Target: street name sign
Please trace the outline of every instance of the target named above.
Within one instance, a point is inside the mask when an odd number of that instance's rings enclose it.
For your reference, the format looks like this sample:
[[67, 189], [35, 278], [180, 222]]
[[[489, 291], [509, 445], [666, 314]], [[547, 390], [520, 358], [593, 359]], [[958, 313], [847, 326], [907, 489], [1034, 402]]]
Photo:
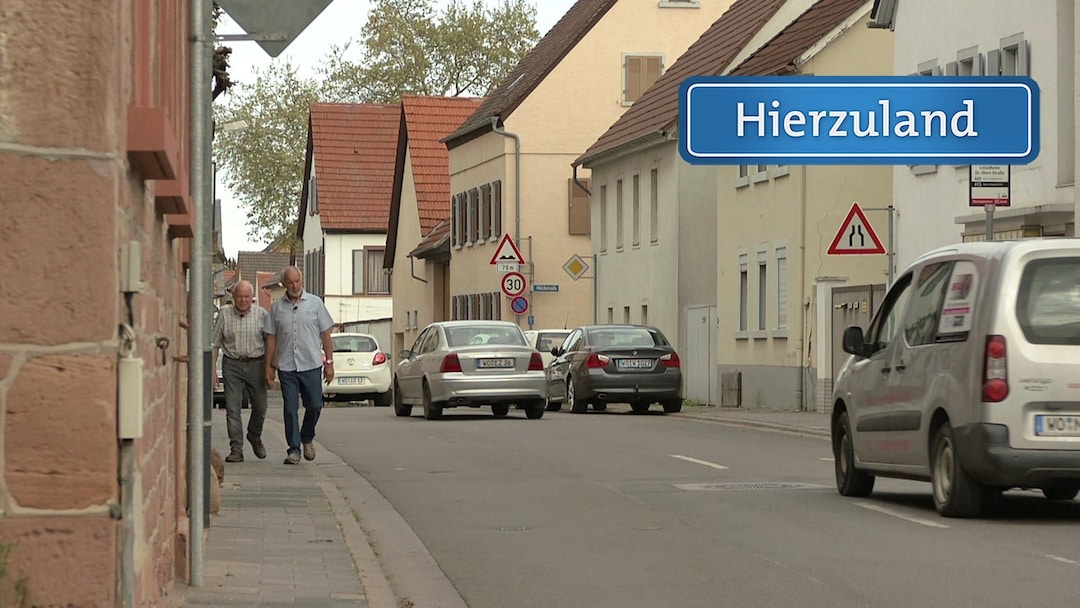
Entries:
[[853, 204], [827, 252], [831, 255], [885, 254], [886, 251], [876, 233], [857, 202]]
[[533, 284], [533, 292], [559, 292], [559, 284]]
[[1029, 76], [1000, 76], [988, 77], [860, 76], [696, 77], [683, 80], [679, 96], [679, 147], [683, 159], [692, 164], [978, 164], [983, 163], [1028, 164], [1039, 154], [1039, 87]]

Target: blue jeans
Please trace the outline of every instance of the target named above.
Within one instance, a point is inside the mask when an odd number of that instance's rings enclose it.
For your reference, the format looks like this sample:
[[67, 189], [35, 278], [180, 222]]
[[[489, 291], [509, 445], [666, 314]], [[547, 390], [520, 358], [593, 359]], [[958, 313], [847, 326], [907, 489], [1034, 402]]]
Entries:
[[[300, 452], [302, 443], [311, 443], [315, 436], [315, 430], [322, 408], [322, 367], [302, 372], [278, 370], [278, 376], [284, 403], [284, 424], [289, 453]], [[305, 411], [302, 426], [298, 424], [299, 401], [302, 397]]]

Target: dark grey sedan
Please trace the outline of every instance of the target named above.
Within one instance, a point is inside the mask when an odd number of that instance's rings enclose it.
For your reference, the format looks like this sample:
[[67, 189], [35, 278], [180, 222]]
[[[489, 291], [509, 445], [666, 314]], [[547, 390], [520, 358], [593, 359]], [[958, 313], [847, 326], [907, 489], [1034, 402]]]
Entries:
[[555, 358], [546, 370], [548, 386], [548, 411], [559, 411], [564, 402], [574, 413], [585, 413], [590, 405], [597, 411], [603, 411], [608, 403], [629, 403], [634, 412], [646, 412], [652, 403], [660, 403], [666, 413], [680, 412], [682, 405], [682, 383], [681, 362], [673, 347], [660, 330], [653, 327], [634, 325], [597, 325], [575, 328], [560, 346], [551, 350]]

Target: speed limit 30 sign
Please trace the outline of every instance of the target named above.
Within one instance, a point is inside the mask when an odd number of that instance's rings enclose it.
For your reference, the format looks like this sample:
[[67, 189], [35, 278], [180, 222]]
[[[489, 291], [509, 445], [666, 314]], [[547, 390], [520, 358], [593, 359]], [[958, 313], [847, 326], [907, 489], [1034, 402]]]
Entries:
[[527, 288], [527, 283], [525, 277], [519, 272], [510, 272], [503, 275], [501, 282], [501, 288], [503, 293], [508, 297], [512, 298], [524, 294]]

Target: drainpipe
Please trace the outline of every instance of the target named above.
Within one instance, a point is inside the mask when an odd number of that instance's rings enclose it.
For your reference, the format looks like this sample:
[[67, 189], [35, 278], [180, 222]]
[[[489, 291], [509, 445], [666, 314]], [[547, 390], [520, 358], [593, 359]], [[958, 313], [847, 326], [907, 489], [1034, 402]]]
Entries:
[[805, 385], [804, 375], [808, 356], [804, 356], [804, 346], [806, 342], [807, 291], [805, 285], [806, 268], [807, 264], [806, 257], [806, 227], [807, 187], [806, 182], [807, 176], [806, 165], [800, 165], [801, 172], [799, 201], [800, 207], [799, 238], [800, 279], [799, 284], [800, 299], [799, 332], [799, 350], [798, 381], [796, 389], [796, 403], [798, 412], [806, 410]]
[[520, 181], [521, 173], [520, 150], [520, 137], [516, 134], [505, 131], [498, 126], [499, 116], [491, 116], [491, 122], [492, 130], [496, 133], [505, 137], [513, 138], [515, 146], [515, 198], [514, 202], [515, 214], [515, 230], [514, 237], [515, 243], [520, 243], [520, 198], [521, 186]]
[[[592, 278], [593, 282], [593, 324], [598, 324], [598, 259], [595, 253], [592, 256], [593, 266], [592, 264], [593, 274]], [[575, 185], [583, 191], [591, 198], [591, 191], [580, 180], [577, 173], [579, 164], [572, 164], [572, 180]]]
[[416, 275], [415, 276], [414, 262], [415, 258], [411, 255], [407, 257], [409, 257], [410, 261], [410, 269], [411, 277], [426, 284], [429, 282], [425, 279]]

